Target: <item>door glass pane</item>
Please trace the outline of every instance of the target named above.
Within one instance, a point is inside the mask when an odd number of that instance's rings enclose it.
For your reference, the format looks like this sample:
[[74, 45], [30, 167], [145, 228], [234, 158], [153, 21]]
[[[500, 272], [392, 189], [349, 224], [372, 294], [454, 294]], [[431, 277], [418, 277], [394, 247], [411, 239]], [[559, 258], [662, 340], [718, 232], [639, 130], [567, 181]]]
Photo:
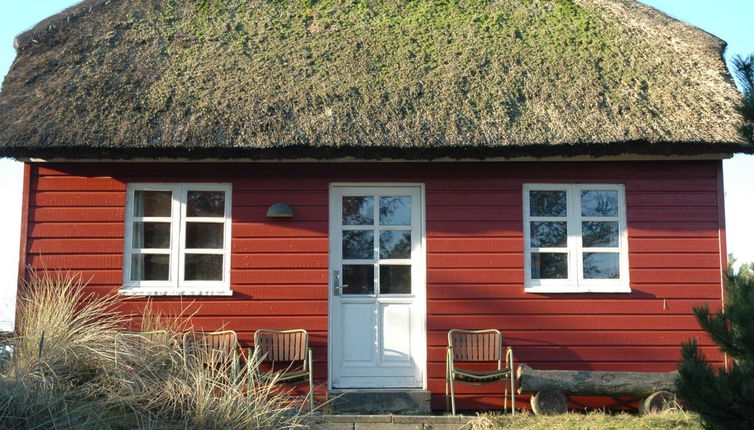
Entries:
[[379, 274], [380, 272], [380, 294], [411, 294], [411, 265], [380, 265]]
[[618, 222], [582, 222], [582, 247], [618, 247], [619, 238], [618, 229]]
[[224, 223], [208, 223], [186, 222], [186, 248], [191, 249], [201, 248], [214, 249], [222, 249], [224, 240]]
[[374, 259], [374, 232], [371, 230], [353, 230], [351, 231], [343, 231], [343, 237], [342, 250], [344, 259]]
[[531, 275], [532, 279], [568, 279], [568, 253], [531, 253]]
[[530, 222], [531, 230], [531, 247], [567, 247], [567, 222]]
[[620, 277], [619, 258], [619, 253], [583, 253], [583, 270], [585, 279], [617, 279]]
[[343, 225], [372, 225], [374, 222], [374, 206], [373, 197], [369, 196], [350, 196], [342, 198], [342, 221]]
[[170, 217], [172, 204], [172, 191], [154, 191], [136, 190], [134, 193], [134, 216], [139, 217]]
[[225, 214], [225, 192], [221, 191], [187, 191], [187, 205], [186, 212], [188, 217], [223, 217]]
[[411, 225], [411, 197], [380, 197], [380, 225]]
[[185, 254], [185, 280], [213, 280], [218, 281], [222, 280], [223, 259], [223, 255], [215, 254]]
[[582, 216], [597, 217], [611, 217], [618, 216], [618, 191], [591, 190], [593, 191], [581, 191], [581, 208]]
[[411, 258], [411, 231], [405, 230], [400, 230], [398, 231], [384, 231], [380, 232], [380, 258], [385, 259], [406, 259]]
[[148, 281], [169, 280], [169, 255], [163, 254], [132, 254], [131, 265], [131, 280], [136, 281]]
[[374, 265], [343, 265], [343, 294], [374, 294]]
[[132, 248], [137, 249], [142, 248], [165, 249], [170, 248], [170, 223], [140, 222], [133, 222]]
[[530, 216], [537, 217], [563, 217], [567, 216], [567, 206], [566, 191], [530, 191], [529, 197], [530, 203]]

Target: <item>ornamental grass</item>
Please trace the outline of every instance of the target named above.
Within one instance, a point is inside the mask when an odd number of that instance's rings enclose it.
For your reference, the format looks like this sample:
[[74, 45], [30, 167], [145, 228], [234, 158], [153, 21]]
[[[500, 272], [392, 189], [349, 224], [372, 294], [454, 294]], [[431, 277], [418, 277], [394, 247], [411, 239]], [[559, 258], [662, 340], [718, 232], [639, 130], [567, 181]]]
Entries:
[[302, 428], [307, 415], [292, 398], [289, 391], [282, 391], [275, 385], [276, 377], [256, 379], [245, 377], [255, 371], [260, 361], [252, 355], [235, 376], [224, 366], [208, 366], [200, 361], [185, 358], [179, 341], [187, 323], [184, 318], [165, 318], [151, 312], [148, 304], [140, 326], [145, 330], [160, 330], [160, 336], [143, 336], [136, 342], [125, 342], [119, 333], [132, 322], [117, 309], [123, 300], [114, 295], [97, 296], [84, 290], [85, 284], [79, 275], [32, 271], [24, 287], [18, 306], [16, 335], [7, 341], [13, 352], [0, 368], [0, 428], [29, 429], [126, 429], [141, 428], [178, 429], [289, 429]]

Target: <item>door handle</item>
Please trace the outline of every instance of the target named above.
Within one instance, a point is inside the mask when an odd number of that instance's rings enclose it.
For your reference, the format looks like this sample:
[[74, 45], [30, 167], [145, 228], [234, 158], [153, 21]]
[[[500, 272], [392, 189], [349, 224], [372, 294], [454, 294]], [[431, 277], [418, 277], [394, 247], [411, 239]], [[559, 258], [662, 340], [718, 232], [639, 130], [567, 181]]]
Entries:
[[343, 289], [348, 286], [341, 283], [341, 274], [339, 270], [334, 270], [336, 271], [333, 271], [334, 276], [333, 277], [333, 288], [334, 286], [333, 295], [336, 296], [341, 296], [343, 293]]

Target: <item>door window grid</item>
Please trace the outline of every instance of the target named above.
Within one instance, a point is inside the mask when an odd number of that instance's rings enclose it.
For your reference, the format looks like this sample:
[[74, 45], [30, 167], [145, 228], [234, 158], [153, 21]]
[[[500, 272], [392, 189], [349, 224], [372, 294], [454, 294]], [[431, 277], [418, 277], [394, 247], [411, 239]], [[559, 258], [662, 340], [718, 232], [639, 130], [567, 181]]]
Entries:
[[[341, 265], [345, 295], [394, 295], [411, 295], [411, 250], [413, 246], [411, 234], [412, 228], [412, 202], [410, 196], [402, 196], [371, 194], [358, 196], [343, 196], [341, 200]], [[385, 250], [381, 248], [380, 238], [388, 238], [382, 233], [388, 233], [392, 236], [401, 232], [408, 233], [408, 258], [397, 258], [383, 257]], [[371, 258], [365, 258], [366, 245], [360, 246], [356, 252], [350, 244], [346, 244], [346, 240], [357, 237], [371, 241]], [[398, 287], [395, 292], [381, 288], [381, 279], [389, 283], [390, 288], [396, 288], [390, 280], [402, 281], [402, 287]], [[372, 278], [372, 288], [366, 288], [361, 285], [365, 280]], [[392, 213], [384, 209], [386, 202], [394, 208]], [[362, 200], [359, 207], [353, 208], [358, 200]], [[408, 284], [409, 291], [403, 291]], [[400, 277], [408, 277], [408, 282]], [[402, 209], [407, 208], [408, 212]]]

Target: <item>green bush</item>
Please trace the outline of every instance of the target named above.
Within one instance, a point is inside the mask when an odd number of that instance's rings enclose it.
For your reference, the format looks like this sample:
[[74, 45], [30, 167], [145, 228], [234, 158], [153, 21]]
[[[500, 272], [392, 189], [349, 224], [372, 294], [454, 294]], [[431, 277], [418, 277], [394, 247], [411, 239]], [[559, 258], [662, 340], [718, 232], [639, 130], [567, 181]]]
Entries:
[[750, 264], [743, 264], [738, 272], [734, 271], [731, 262], [727, 274], [727, 300], [722, 310], [711, 314], [708, 305], [695, 308], [694, 312], [699, 323], [721, 350], [733, 360], [728, 368], [715, 368], [707, 361], [694, 340], [682, 345], [683, 360], [679, 365], [680, 376], [677, 382], [678, 395], [685, 400], [689, 408], [697, 412], [708, 429], [754, 429], [754, 267]]

